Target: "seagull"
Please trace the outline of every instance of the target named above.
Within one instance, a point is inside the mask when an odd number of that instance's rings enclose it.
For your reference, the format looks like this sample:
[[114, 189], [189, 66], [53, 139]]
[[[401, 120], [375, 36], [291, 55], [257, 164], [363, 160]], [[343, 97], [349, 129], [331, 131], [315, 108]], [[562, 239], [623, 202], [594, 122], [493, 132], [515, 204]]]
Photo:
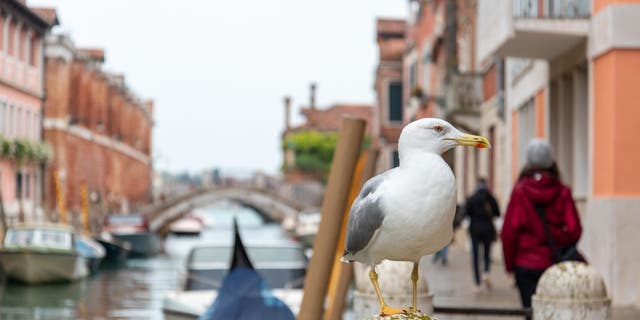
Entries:
[[[399, 166], [373, 177], [366, 182], [352, 205], [349, 216], [345, 241], [345, 253], [341, 260], [345, 262], [361, 262], [371, 267], [369, 274], [380, 304], [380, 315], [384, 316], [409, 312], [417, 312], [417, 288], [419, 260], [422, 256], [436, 252], [449, 243], [453, 236], [453, 223], [456, 201], [456, 186], [454, 174], [449, 166], [442, 158], [442, 153], [457, 146], [470, 146], [480, 148], [490, 148], [487, 138], [463, 133], [444, 120], [433, 118], [423, 118], [410, 123], [402, 130], [398, 144], [398, 149], [400, 162]], [[385, 303], [378, 285], [378, 275], [374, 268], [383, 260], [414, 262], [411, 277], [413, 285], [412, 307], [407, 309], [392, 308]]]

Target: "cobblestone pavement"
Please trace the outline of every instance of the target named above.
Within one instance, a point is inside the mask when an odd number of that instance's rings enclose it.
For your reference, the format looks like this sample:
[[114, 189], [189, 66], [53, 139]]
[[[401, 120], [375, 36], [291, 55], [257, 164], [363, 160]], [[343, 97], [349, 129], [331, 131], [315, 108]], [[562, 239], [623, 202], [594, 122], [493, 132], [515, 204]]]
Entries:
[[[521, 308], [519, 294], [512, 281], [505, 273], [503, 264], [500, 258], [501, 250], [499, 244], [494, 244], [492, 251], [493, 261], [490, 272], [490, 278], [492, 285], [492, 289], [475, 293], [474, 289], [471, 262], [471, 255], [468, 249], [466, 236], [458, 234], [455, 243], [449, 247], [448, 263], [445, 267], [439, 263], [433, 265], [431, 256], [425, 257], [421, 265], [421, 275], [426, 275], [429, 287], [434, 297], [434, 305], [441, 307], [450, 306], [464, 307], [503, 308]], [[524, 319], [521, 317], [490, 316], [434, 314], [440, 320], [466, 320], [505, 319]], [[629, 308], [614, 308], [612, 314], [612, 320], [633, 320], [640, 319], [640, 310]]]

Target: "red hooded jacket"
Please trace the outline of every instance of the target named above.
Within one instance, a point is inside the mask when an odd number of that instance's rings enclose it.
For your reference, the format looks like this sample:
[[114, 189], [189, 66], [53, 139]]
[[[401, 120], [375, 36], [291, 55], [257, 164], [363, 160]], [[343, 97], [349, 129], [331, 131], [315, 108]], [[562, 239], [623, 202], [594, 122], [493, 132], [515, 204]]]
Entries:
[[511, 273], [516, 266], [531, 269], [544, 270], [552, 265], [553, 261], [551, 249], [547, 241], [543, 224], [535, 209], [534, 204], [543, 204], [545, 208], [545, 216], [556, 248], [563, 247], [576, 244], [580, 238], [582, 230], [578, 213], [569, 188], [565, 186], [557, 179], [545, 173], [530, 177], [525, 177], [519, 180], [513, 190], [505, 215], [501, 236], [506, 270]]

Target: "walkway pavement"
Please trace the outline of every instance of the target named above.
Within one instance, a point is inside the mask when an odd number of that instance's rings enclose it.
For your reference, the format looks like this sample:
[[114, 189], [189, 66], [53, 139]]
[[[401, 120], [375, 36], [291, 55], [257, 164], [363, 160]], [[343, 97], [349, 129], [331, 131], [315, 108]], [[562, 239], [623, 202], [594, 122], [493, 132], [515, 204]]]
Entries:
[[[474, 293], [471, 259], [465, 235], [457, 234], [455, 243], [449, 248], [448, 263], [445, 267], [439, 263], [433, 264], [430, 256], [423, 259], [421, 274], [426, 275], [429, 287], [434, 297], [434, 305], [441, 307], [450, 306], [464, 307], [503, 308], [521, 308], [519, 294], [512, 281], [505, 273], [503, 264], [500, 258], [501, 252], [499, 245], [494, 245], [492, 255], [494, 257], [490, 272], [492, 287], [490, 291], [482, 291], [478, 293]], [[522, 319], [521, 317], [452, 315], [434, 314], [440, 320], [461, 320], [516, 319]], [[633, 320], [640, 319], [640, 310], [628, 308], [621, 309], [617, 308], [612, 311], [612, 320]]]

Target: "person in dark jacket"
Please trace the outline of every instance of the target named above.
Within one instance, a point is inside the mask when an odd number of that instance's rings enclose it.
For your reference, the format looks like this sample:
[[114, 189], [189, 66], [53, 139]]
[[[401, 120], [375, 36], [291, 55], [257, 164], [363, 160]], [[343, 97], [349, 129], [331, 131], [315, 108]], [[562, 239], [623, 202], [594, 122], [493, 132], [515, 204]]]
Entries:
[[501, 234], [506, 272], [515, 274], [516, 284], [520, 292], [523, 307], [531, 307], [531, 298], [535, 291], [539, 278], [545, 270], [553, 264], [553, 254], [550, 245], [547, 240], [544, 225], [536, 210], [536, 206], [541, 207], [555, 246], [564, 247], [575, 245], [580, 238], [582, 230], [577, 210], [570, 189], [561, 182], [560, 175], [552, 154], [550, 146], [545, 140], [535, 139], [528, 144], [526, 152], [526, 163], [512, 192], [505, 216]]
[[465, 210], [470, 219], [469, 230], [472, 246], [472, 255], [474, 278], [477, 292], [481, 289], [481, 277], [479, 269], [479, 250], [481, 246], [483, 251], [484, 272], [482, 276], [482, 282], [487, 289], [491, 288], [488, 274], [490, 270], [491, 259], [491, 246], [497, 236], [496, 230], [492, 219], [499, 217], [499, 208], [496, 200], [488, 189], [485, 179], [481, 178], [478, 181], [476, 192], [466, 201]]

